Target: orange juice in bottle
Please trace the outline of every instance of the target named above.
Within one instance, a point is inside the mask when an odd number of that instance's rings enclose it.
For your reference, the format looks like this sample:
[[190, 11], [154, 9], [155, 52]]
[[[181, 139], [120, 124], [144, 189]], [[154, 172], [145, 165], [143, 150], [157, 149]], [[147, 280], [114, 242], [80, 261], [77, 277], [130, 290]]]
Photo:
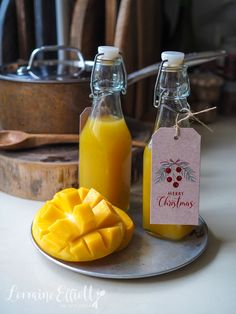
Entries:
[[[184, 54], [180, 52], [173, 52], [170, 51], [162, 53], [162, 61], [156, 83], [154, 94], [154, 105], [158, 110], [155, 126], [155, 131], [160, 127], [174, 127], [177, 114], [181, 117], [189, 106], [187, 102], [187, 98], [190, 92], [186, 66], [183, 64]], [[148, 232], [156, 236], [163, 237], [168, 239], [177, 240], [181, 239], [192, 231], [193, 227], [189, 225], [157, 224], [150, 224], [151, 182], [152, 150], [152, 140], [151, 138], [144, 151], [143, 164], [143, 228]], [[186, 120], [182, 122], [182, 127], [188, 127], [190, 123]], [[154, 153], [158, 154], [158, 150]]]
[[122, 59], [117, 48], [104, 46], [99, 48], [98, 53], [96, 56], [91, 78], [91, 86], [93, 101], [92, 111], [80, 135], [79, 168], [79, 181], [80, 185], [88, 188], [94, 188], [106, 197], [111, 203], [124, 210], [129, 209], [131, 165], [131, 136], [124, 119], [121, 107], [120, 98], [120, 93], [126, 91], [126, 76]]

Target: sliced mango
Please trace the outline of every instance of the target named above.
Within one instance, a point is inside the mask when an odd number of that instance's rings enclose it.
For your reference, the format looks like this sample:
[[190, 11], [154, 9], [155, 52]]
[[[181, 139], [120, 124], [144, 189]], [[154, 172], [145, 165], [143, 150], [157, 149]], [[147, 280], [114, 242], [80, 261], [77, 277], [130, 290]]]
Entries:
[[56, 193], [53, 199], [45, 203], [35, 216], [32, 229], [33, 235], [35, 240], [42, 249], [50, 255], [63, 260], [76, 262], [91, 261], [104, 257], [127, 246], [132, 236], [134, 229], [134, 225], [132, 221], [126, 213], [120, 209], [115, 207], [104, 198], [100, 193], [93, 189], [89, 190], [85, 188], [76, 189], [70, 188]]
[[44, 235], [48, 233], [48, 228], [50, 225], [49, 223], [45, 222], [40, 222], [35, 220], [33, 224], [33, 226], [34, 232], [37, 238], [41, 238]]
[[92, 260], [93, 256], [92, 258], [91, 252], [88, 249], [87, 245], [84, 240], [83, 238], [79, 238], [76, 242], [71, 245], [70, 250], [71, 254], [70, 259], [72, 261], [88, 261]]
[[51, 201], [47, 201], [42, 208], [41, 211], [40, 219], [43, 221], [50, 223], [52, 223], [58, 219], [61, 219], [65, 217], [65, 215], [64, 211], [60, 209]]
[[58, 254], [58, 258], [59, 258], [66, 261], [77, 261], [77, 258], [73, 256], [73, 255], [70, 249], [70, 246], [67, 245], [66, 247], [61, 250], [60, 251]]
[[112, 206], [108, 202], [103, 199], [94, 207], [92, 209], [93, 213], [95, 217], [97, 226], [98, 228], [102, 228], [114, 225], [120, 221], [120, 218], [114, 210]]
[[46, 252], [52, 255], [57, 255], [57, 253], [65, 247], [66, 247], [67, 243], [68, 242], [64, 241], [59, 237], [55, 234], [51, 233], [47, 233], [47, 234], [43, 236], [40, 240], [41, 246], [43, 247]]
[[73, 212], [73, 216], [77, 224], [77, 226], [80, 231], [80, 235], [82, 235], [88, 233], [96, 228], [96, 222], [94, 214], [92, 210], [89, 205], [85, 203], [86, 204], [80, 204], [75, 206]]
[[58, 239], [66, 241], [72, 241], [77, 238], [80, 234], [79, 230], [76, 225], [75, 222], [70, 220], [70, 217], [69, 219], [65, 218], [66, 219], [62, 219], [58, 220], [51, 225], [48, 229], [50, 232], [56, 234]]
[[134, 230], [135, 227], [133, 222], [131, 218], [127, 215], [127, 213], [120, 209], [114, 206], [113, 207], [115, 211], [116, 211], [119, 216], [125, 227], [124, 230], [125, 234], [122, 241], [120, 247], [119, 246], [118, 250], [121, 250], [126, 247], [129, 243], [132, 237]]
[[56, 193], [52, 201], [54, 204], [62, 210], [66, 212], [72, 212], [75, 205], [81, 203], [80, 195], [79, 194], [77, 189], [73, 188], [68, 188]]
[[88, 234], [83, 237], [89, 252], [90, 252], [91, 256], [91, 260], [96, 259], [98, 259], [112, 253], [109, 249], [106, 248], [105, 244], [101, 235], [98, 231], [94, 231], [94, 232]]
[[83, 201], [87, 195], [89, 191], [90, 190], [84, 187], [80, 187], [78, 190], [78, 193], [82, 202], [83, 202]]
[[107, 248], [111, 250], [111, 252], [112, 252], [116, 250], [120, 247], [122, 240], [124, 236], [124, 227], [122, 223], [118, 223], [118, 224], [112, 227], [107, 228], [103, 228], [99, 230], [99, 232], [103, 239], [104, 243]]
[[92, 208], [97, 205], [100, 201], [104, 199], [104, 198], [100, 193], [95, 190], [91, 188], [86, 196], [83, 201], [83, 203], [88, 203], [91, 208]]

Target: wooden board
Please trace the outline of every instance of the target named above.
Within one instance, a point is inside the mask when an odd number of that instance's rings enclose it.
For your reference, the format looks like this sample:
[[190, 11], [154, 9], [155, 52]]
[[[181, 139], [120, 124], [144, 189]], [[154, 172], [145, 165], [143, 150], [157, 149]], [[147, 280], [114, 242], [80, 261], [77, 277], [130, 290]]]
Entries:
[[14, 39], [17, 38], [17, 33], [15, 7], [15, 1], [7, 0], [2, 0], [1, 4], [0, 5], [0, 65], [3, 64], [11, 63], [12, 62], [18, 58], [18, 53], [17, 40]]
[[[137, 69], [136, 59], [137, 57], [136, 40], [136, 36], [134, 36], [136, 29], [136, 22], [133, 18], [133, 13], [136, 9], [136, 2], [131, 0], [121, 0], [118, 12], [117, 21], [115, 32], [114, 41], [114, 46], [118, 47], [123, 56], [127, 73], [131, 73]], [[127, 93], [124, 98], [124, 104], [123, 108], [125, 114], [129, 116], [134, 117], [134, 107], [136, 86], [129, 86]]]
[[19, 52], [19, 58], [22, 60], [28, 60], [32, 51], [33, 51], [34, 47], [34, 28], [32, 16], [33, 8], [33, 2], [28, 0], [18, 0], [14, 2], [16, 6], [17, 26], [18, 42]]
[[105, 38], [106, 45], [111, 45], [111, 47], [114, 43], [114, 41], [116, 22], [117, 17], [118, 5], [117, 0], [106, 0], [105, 3]]
[[49, 199], [58, 191], [67, 187], [78, 187], [78, 149], [77, 145], [64, 145], [62, 146], [51, 146], [21, 151], [4, 152], [0, 152], [0, 190], [9, 194], [24, 198], [44, 201]]
[[88, 60], [93, 60], [94, 56], [97, 52], [97, 47], [104, 44], [104, 29], [105, 9], [105, 5], [103, 1], [91, 0], [76, 0], [72, 17], [71, 27], [70, 34], [70, 46], [72, 46], [80, 49], [83, 54], [84, 58]]
[[[78, 188], [78, 153], [79, 149], [77, 144], [67, 144], [62, 145], [54, 145], [19, 151], [0, 151], [0, 190], [9, 194], [24, 198], [43, 201], [51, 199], [56, 192], [62, 189], [70, 187]], [[151, 133], [151, 127], [142, 123], [138, 123], [132, 119], [127, 123], [132, 130], [132, 137], [136, 140], [147, 141]], [[136, 183], [142, 172], [142, 164], [143, 148], [132, 148], [132, 177], [131, 182]]]

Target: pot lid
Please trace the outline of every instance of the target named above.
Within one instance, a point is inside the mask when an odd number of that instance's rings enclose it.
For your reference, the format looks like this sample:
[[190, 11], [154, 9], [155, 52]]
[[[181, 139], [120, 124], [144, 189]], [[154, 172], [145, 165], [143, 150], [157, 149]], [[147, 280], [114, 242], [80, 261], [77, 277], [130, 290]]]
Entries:
[[[43, 46], [45, 47], [38, 48], [33, 51], [30, 57], [28, 64], [12, 64], [1, 67], [0, 72], [0, 79], [15, 81], [25, 82], [40, 83], [62, 83], [84, 81], [89, 81], [93, 65], [93, 61], [85, 61], [81, 53], [77, 48], [60, 46]], [[54, 52], [54, 59], [36, 59], [40, 52]], [[57, 53], [57, 57], [55, 60], [55, 53]]]

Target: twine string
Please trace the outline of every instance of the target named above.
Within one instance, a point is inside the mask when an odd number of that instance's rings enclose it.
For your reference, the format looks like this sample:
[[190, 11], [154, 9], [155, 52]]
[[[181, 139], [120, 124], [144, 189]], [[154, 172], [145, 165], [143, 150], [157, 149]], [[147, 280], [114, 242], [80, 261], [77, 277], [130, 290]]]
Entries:
[[196, 117], [196, 115], [200, 115], [199, 114], [208, 112], [212, 110], [214, 110], [218, 107], [211, 107], [213, 108], [208, 108], [197, 112], [193, 112], [189, 109], [184, 109], [184, 111], [186, 114], [186, 116], [180, 119], [179, 118], [179, 113], [177, 114], [174, 127], [175, 128], [175, 132], [174, 139], [178, 139], [180, 135], [180, 123], [190, 118], [192, 118], [198, 122], [200, 124], [207, 129], [209, 130], [207, 131], [213, 132], [213, 130], [209, 127], [206, 124]]

